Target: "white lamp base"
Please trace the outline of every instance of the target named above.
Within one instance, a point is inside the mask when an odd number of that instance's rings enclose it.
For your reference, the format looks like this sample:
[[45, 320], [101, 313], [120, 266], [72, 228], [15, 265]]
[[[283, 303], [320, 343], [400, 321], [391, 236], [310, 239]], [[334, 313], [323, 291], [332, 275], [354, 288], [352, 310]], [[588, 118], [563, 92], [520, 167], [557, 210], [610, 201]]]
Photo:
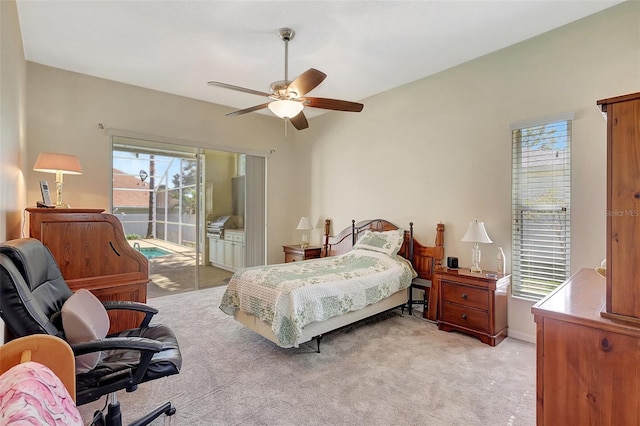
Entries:
[[470, 272], [477, 273], [481, 273], [482, 271], [482, 269], [477, 265], [472, 265], [470, 269]]
[[66, 209], [70, 208], [70, 205], [63, 203], [62, 198], [62, 191], [63, 183], [61, 182], [56, 182], [56, 202], [55, 207], [58, 208], [66, 208]]
[[61, 171], [56, 171], [56, 202], [55, 207], [58, 208], [70, 208], [70, 206], [69, 205], [64, 203], [63, 200], [63, 172]]
[[482, 268], [480, 267], [481, 253], [478, 243], [475, 243], [473, 248], [472, 251], [472, 265], [470, 269], [471, 272], [480, 273], [482, 272]]

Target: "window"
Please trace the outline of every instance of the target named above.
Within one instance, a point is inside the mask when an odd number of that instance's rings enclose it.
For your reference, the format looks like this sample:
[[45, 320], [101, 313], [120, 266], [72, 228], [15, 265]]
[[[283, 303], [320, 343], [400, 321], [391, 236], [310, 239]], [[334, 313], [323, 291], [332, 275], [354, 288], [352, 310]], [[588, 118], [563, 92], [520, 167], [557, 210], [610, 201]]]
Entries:
[[571, 154], [571, 130], [573, 114], [534, 122], [515, 124], [511, 126], [512, 134], [512, 295], [530, 300], [540, 300], [568, 278], [570, 273], [570, 203], [571, 193], [570, 176]]

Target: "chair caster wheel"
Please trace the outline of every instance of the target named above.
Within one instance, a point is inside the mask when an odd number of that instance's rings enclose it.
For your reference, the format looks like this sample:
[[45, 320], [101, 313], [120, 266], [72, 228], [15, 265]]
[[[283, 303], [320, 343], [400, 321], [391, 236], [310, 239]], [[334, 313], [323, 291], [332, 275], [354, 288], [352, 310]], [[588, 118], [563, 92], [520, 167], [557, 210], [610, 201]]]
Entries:
[[167, 416], [171, 416], [175, 414], [176, 413], [176, 409], [175, 407], [171, 407], [170, 409], [165, 412], [165, 413]]
[[91, 426], [104, 426], [105, 424], [105, 419], [103, 414], [102, 411], [98, 410], [94, 412], [94, 416], [92, 420]]

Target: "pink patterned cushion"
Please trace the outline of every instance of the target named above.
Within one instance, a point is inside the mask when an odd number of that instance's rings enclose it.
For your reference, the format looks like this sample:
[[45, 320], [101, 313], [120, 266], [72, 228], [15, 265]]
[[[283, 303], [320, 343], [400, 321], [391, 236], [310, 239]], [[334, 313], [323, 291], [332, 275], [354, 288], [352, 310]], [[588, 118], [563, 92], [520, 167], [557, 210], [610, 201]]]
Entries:
[[56, 375], [47, 367], [36, 362], [26, 362], [13, 367], [0, 376], [0, 425], [83, 425], [82, 419], [70, 394]]

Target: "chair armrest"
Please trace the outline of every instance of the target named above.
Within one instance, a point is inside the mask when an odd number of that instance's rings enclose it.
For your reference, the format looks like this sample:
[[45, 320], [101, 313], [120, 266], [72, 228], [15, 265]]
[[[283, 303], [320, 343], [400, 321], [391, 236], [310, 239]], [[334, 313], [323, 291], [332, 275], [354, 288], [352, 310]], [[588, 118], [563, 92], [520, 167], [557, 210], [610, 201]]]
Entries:
[[158, 352], [162, 349], [162, 343], [151, 339], [136, 337], [115, 337], [111, 338], [108, 338], [73, 344], [71, 346], [75, 356], [77, 356], [89, 353], [108, 350], [123, 349]]
[[[136, 337], [115, 337], [96, 340], [71, 345], [75, 356], [99, 351], [119, 349], [122, 350], [136, 350], [140, 352], [140, 358], [137, 367], [133, 369], [132, 383], [140, 383], [154, 355], [162, 350], [163, 346], [161, 342], [151, 339]], [[122, 371], [118, 371], [111, 375], [104, 376], [102, 380], [109, 378], [110, 379], [121, 375]]]
[[112, 310], [125, 310], [141, 312], [145, 313], [145, 316], [142, 321], [139, 327], [144, 327], [148, 326], [153, 316], [159, 312], [158, 309], [152, 307], [146, 304], [138, 302], [130, 301], [103, 301], [102, 303], [107, 311]]

